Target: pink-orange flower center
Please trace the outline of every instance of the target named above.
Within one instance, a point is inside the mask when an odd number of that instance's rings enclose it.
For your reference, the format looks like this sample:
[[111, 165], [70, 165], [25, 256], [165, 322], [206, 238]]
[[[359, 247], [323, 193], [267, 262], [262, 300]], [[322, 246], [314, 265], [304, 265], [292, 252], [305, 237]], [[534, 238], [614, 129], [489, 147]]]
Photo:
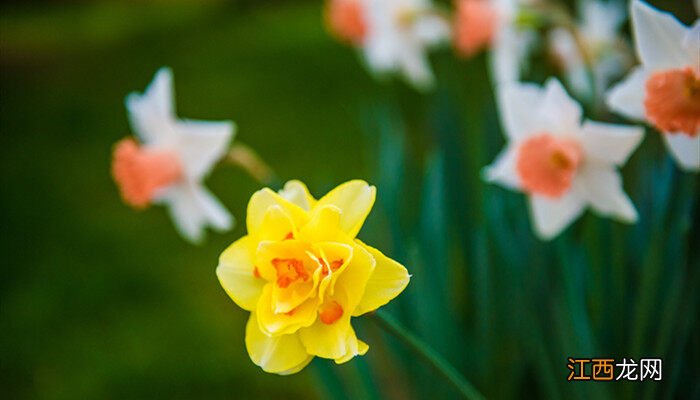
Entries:
[[276, 258], [271, 260], [271, 262], [277, 273], [277, 285], [281, 288], [287, 288], [290, 284], [300, 280], [302, 281], [306, 281], [310, 279], [310, 274], [306, 269], [302, 260], [291, 258]]
[[182, 168], [178, 156], [170, 151], [151, 150], [140, 147], [133, 139], [127, 138], [117, 143], [114, 148], [112, 170], [113, 176], [120, 190], [121, 196], [126, 203], [137, 208], [143, 208], [149, 205], [158, 191], [182, 178]]
[[337, 301], [332, 301], [323, 304], [319, 309], [319, 317], [322, 323], [329, 325], [332, 324], [342, 317], [343, 313], [343, 308]]
[[496, 10], [488, 0], [458, 0], [455, 25], [455, 45], [458, 51], [465, 56], [470, 56], [487, 47], [491, 44], [495, 35], [498, 21], [498, 14]]
[[554, 136], [548, 133], [543, 133], [533, 136], [524, 141], [519, 147], [516, 167], [524, 191], [553, 198], [557, 198], [567, 192], [571, 185], [577, 170], [583, 158], [583, 153], [579, 144], [573, 140]]
[[363, 7], [359, 0], [329, 0], [327, 4], [326, 15], [327, 22], [330, 30], [333, 33], [340, 39], [356, 45], [361, 44], [367, 33], [367, 29]]
[[647, 119], [662, 132], [673, 133], [683, 133], [693, 137], [700, 135], [700, 74], [689, 67], [684, 69], [674, 69], [653, 73], [646, 83], [646, 95], [644, 103]]

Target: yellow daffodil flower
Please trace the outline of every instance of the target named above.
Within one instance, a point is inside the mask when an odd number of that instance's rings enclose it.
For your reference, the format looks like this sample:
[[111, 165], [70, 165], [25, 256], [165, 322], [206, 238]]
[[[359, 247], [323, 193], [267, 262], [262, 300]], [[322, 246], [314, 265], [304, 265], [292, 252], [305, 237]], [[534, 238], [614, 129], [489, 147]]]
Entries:
[[357, 338], [350, 319], [376, 309], [399, 295], [409, 282], [410, 276], [403, 266], [356, 238], [375, 201], [376, 189], [363, 181], [355, 180], [338, 186], [319, 200], [314, 199], [301, 181], [289, 181], [279, 193], [266, 188], [255, 193], [249, 203], [247, 213], [247, 235], [233, 243], [221, 254], [217, 274], [221, 285], [236, 304], [251, 313], [246, 329], [246, 348], [253, 362], [267, 372], [285, 375], [300, 372], [315, 356], [331, 359], [340, 364], [367, 352], [369, 346]]

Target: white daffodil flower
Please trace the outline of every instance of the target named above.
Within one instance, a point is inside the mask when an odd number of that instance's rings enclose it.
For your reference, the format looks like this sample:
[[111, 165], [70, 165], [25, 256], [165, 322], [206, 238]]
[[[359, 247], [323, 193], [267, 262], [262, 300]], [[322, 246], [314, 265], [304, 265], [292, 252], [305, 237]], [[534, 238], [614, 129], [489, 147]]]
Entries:
[[448, 41], [451, 34], [451, 28], [448, 22], [442, 15], [438, 14], [429, 0], [362, 0], [366, 27], [365, 34], [360, 43], [364, 58], [369, 68], [377, 74], [398, 73], [418, 89], [429, 89], [434, 83], [434, 78], [427, 55], [428, 50]]
[[456, 0], [455, 24], [455, 46], [459, 53], [465, 56], [470, 57], [482, 49], [491, 48], [489, 63], [493, 80], [497, 83], [515, 82], [519, 80], [528, 54], [537, 37], [525, 21], [518, 21], [523, 6], [529, 6], [537, 3], [537, 0]]
[[586, 120], [582, 124], [582, 110], [579, 104], [571, 98], [557, 80], [552, 78], [542, 87], [533, 84], [513, 83], [501, 86], [498, 90], [498, 99], [502, 122], [508, 141], [506, 148], [498, 157], [495, 162], [484, 170], [484, 178], [489, 182], [496, 183], [507, 188], [524, 192], [529, 195], [530, 210], [535, 232], [541, 239], [548, 240], [558, 235], [589, 206], [600, 215], [612, 217], [628, 223], [634, 223], [638, 217], [635, 207], [623, 190], [621, 177], [616, 167], [622, 166], [643, 138], [642, 128], [608, 124]]
[[166, 205], [178, 231], [187, 240], [197, 242], [202, 239], [206, 225], [221, 231], [231, 229], [233, 217], [203, 185], [203, 180], [215, 164], [225, 153], [234, 135], [235, 125], [230, 121], [215, 122], [178, 119], [175, 114], [172, 71], [166, 67], [157, 72], [153, 81], [143, 94], [132, 93], [125, 99], [131, 125], [140, 143], [130, 138], [124, 139], [115, 146], [113, 165], [113, 174], [125, 202], [137, 208], [143, 208], [153, 203]]
[[[631, 63], [631, 53], [628, 45], [618, 33], [626, 18], [625, 8], [618, 3], [594, 0], [580, 3], [580, 10], [581, 22], [578, 28], [578, 46], [572, 33], [562, 28], [553, 29], [549, 34], [550, 44], [553, 52], [559, 60], [564, 68], [566, 80], [573, 91], [583, 97], [590, 97], [594, 93], [601, 93], [605, 91], [612, 80], [620, 76]], [[586, 59], [591, 65], [593, 82], [590, 81]]]
[[635, 0], [631, 3], [631, 13], [637, 53], [642, 64], [632, 70], [626, 79], [612, 88], [607, 97], [607, 103], [611, 109], [631, 119], [645, 121], [659, 130], [670, 152], [681, 168], [688, 171], [700, 171], [700, 19], [691, 27], [686, 27], [670, 14], [655, 9], [641, 1]]

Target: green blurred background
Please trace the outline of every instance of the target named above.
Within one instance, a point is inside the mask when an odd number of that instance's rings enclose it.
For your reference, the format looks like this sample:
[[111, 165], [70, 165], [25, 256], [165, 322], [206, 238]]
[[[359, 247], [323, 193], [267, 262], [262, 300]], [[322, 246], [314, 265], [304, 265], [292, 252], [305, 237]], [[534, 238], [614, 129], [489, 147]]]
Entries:
[[[455, 60], [449, 48], [433, 56], [440, 86], [432, 94], [419, 94], [397, 82], [378, 84], [364, 71], [353, 51], [333, 40], [323, 28], [321, 1], [113, 1], [17, 2], [0, 5], [0, 188], [3, 276], [0, 282], [0, 386], [7, 399], [207, 398], [353, 399], [362, 398], [449, 398], [456, 396], [438, 378], [368, 320], [357, 320], [359, 335], [371, 345], [368, 355], [338, 367], [320, 359], [292, 378], [265, 374], [249, 360], [244, 347], [245, 312], [229, 301], [213, 274], [221, 250], [244, 233], [245, 205], [260, 185], [236, 167], [219, 167], [206, 182], [240, 222], [231, 233], [210, 235], [203, 246], [191, 246], [180, 239], [162, 207], [136, 212], [121, 203], [110, 175], [111, 144], [130, 133], [123, 101], [127, 92], [144, 89], [159, 66], [173, 67], [178, 114], [185, 118], [235, 120], [238, 139], [256, 149], [282, 179], [302, 178], [317, 196], [347, 179], [362, 178], [378, 185], [379, 200], [360, 237], [403, 262], [415, 277], [404, 295], [388, 309], [437, 348], [489, 397], [637, 397], [690, 397], [699, 395], [698, 274], [698, 227], [697, 176], [677, 172], [653, 134], [627, 170], [630, 191], [645, 219], [633, 229], [588, 215], [559, 240], [544, 245], [531, 236], [522, 196], [482, 184], [478, 171], [496, 155], [503, 142], [483, 56], [468, 62]], [[658, 387], [567, 383], [566, 357], [664, 355], [670, 377]]]

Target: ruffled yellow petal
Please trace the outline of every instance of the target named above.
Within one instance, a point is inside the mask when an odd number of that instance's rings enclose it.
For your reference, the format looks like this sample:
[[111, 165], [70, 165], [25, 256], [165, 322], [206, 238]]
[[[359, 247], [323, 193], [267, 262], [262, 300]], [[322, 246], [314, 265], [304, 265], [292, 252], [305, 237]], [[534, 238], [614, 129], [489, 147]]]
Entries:
[[359, 304], [353, 313], [353, 316], [358, 316], [367, 312], [372, 311], [386, 304], [400, 294], [409, 283], [410, 277], [406, 268], [397, 262], [387, 257], [378, 250], [366, 245], [357, 239], [360, 246], [368, 251], [376, 261], [376, 266], [368, 281], [362, 298]]
[[319, 208], [328, 205], [333, 205], [341, 210], [340, 223], [340, 229], [352, 238], [354, 238], [360, 230], [375, 201], [376, 193], [376, 188], [360, 180], [354, 180], [345, 183], [335, 188], [318, 201], [315, 208]]
[[260, 330], [267, 335], [274, 336], [293, 333], [303, 327], [307, 327], [314, 323], [317, 317], [317, 303], [313, 298], [306, 301], [290, 311], [281, 313], [274, 311], [275, 305], [272, 301], [272, 285], [270, 284], [265, 286], [259, 300], [256, 310], [257, 317]]
[[336, 281], [351, 263], [353, 255], [353, 247], [337, 243], [327, 242], [322, 242], [314, 246], [319, 254], [320, 258], [319, 262], [324, 265], [317, 271], [314, 278], [318, 275], [320, 279], [320, 283], [318, 287], [318, 294], [319, 302], [323, 301], [326, 290], [329, 290], [332, 295]]
[[316, 207], [310, 214], [310, 219], [308, 223], [300, 229], [299, 236], [300, 240], [311, 242], [328, 241], [337, 241], [350, 240], [340, 229], [341, 211], [338, 207], [331, 205], [326, 206]]
[[364, 355], [368, 351], [369, 347], [366, 343], [358, 339], [357, 338], [354, 330], [351, 326], [349, 333], [347, 337], [346, 348], [346, 354], [334, 360], [336, 364], [341, 364], [346, 362], [358, 355]]
[[254, 193], [249, 202], [247, 212], [247, 224], [248, 234], [255, 237], [258, 233], [264, 220], [266, 213], [271, 206], [280, 206], [291, 219], [295, 226], [303, 226], [308, 220], [307, 212], [295, 204], [287, 200], [268, 188], [264, 188]]
[[351, 315], [362, 297], [363, 291], [374, 268], [374, 260], [370, 254], [360, 246], [356, 246], [353, 250], [353, 257], [343, 273], [339, 277], [335, 285], [335, 289], [332, 294], [328, 290], [324, 296], [323, 302], [319, 307], [319, 312], [323, 313], [325, 307], [331, 304], [342, 309], [342, 315], [338, 316], [336, 312], [332, 318], [324, 320], [323, 315], [316, 319], [313, 325], [299, 330], [299, 334], [303, 344], [309, 353], [320, 357], [332, 359], [343, 359], [348, 356], [349, 352], [354, 353], [362, 349], [362, 346], [358, 344], [350, 323]]
[[341, 293], [345, 293], [344, 305], [349, 314], [353, 314], [362, 299], [371, 276], [376, 268], [376, 262], [374, 258], [365, 247], [356, 244], [353, 248], [353, 256], [351, 261], [344, 271], [339, 275], [333, 291], [329, 292], [330, 296], [335, 296], [337, 291], [341, 290]]
[[267, 336], [259, 329], [256, 314], [252, 313], [248, 321], [246, 328], [246, 348], [252, 361], [266, 372], [286, 375], [298, 372], [306, 366], [314, 357], [307, 353], [297, 334], [284, 335], [273, 337]]
[[296, 180], [292, 180], [287, 182], [286, 182], [283, 189], [279, 191], [280, 196], [302, 208], [307, 211], [314, 207], [317, 201], [310, 193], [307, 187], [303, 182]]
[[299, 337], [305, 348], [308, 353], [317, 356], [330, 359], [336, 359], [344, 357], [349, 352], [348, 336], [351, 329], [350, 320], [350, 315], [346, 313], [339, 319], [331, 324], [325, 324], [318, 318], [313, 325], [303, 328], [298, 331]]
[[261, 223], [256, 233], [255, 238], [256, 241], [281, 241], [286, 239], [293, 238], [296, 233], [296, 229], [290, 216], [280, 205], [272, 205], [265, 212]]
[[[358, 340], [350, 322], [351, 316], [348, 312], [344, 312], [338, 319], [331, 323], [325, 323], [322, 318], [318, 318], [312, 326], [298, 330], [299, 336], [307, 352], [310, 354], [324, 358], [333, 359], [338, 363], [344, 362], [359, 354], [364, 354], [368, 348], [366, 344]], [[328, 298], [327, 302], [335, 302], [343, 307], [347, 304], [347, 293], [338, 291], [335, 296]]]
[[252, 255], [252, 243], [249, 236], [245, 236], [232, 244], [221, 254], [216, 272], [221, 285], [233, 301], [242, 308], [249, 311], [254, 311], [259, 299], [266, 281], [255, 276]]

